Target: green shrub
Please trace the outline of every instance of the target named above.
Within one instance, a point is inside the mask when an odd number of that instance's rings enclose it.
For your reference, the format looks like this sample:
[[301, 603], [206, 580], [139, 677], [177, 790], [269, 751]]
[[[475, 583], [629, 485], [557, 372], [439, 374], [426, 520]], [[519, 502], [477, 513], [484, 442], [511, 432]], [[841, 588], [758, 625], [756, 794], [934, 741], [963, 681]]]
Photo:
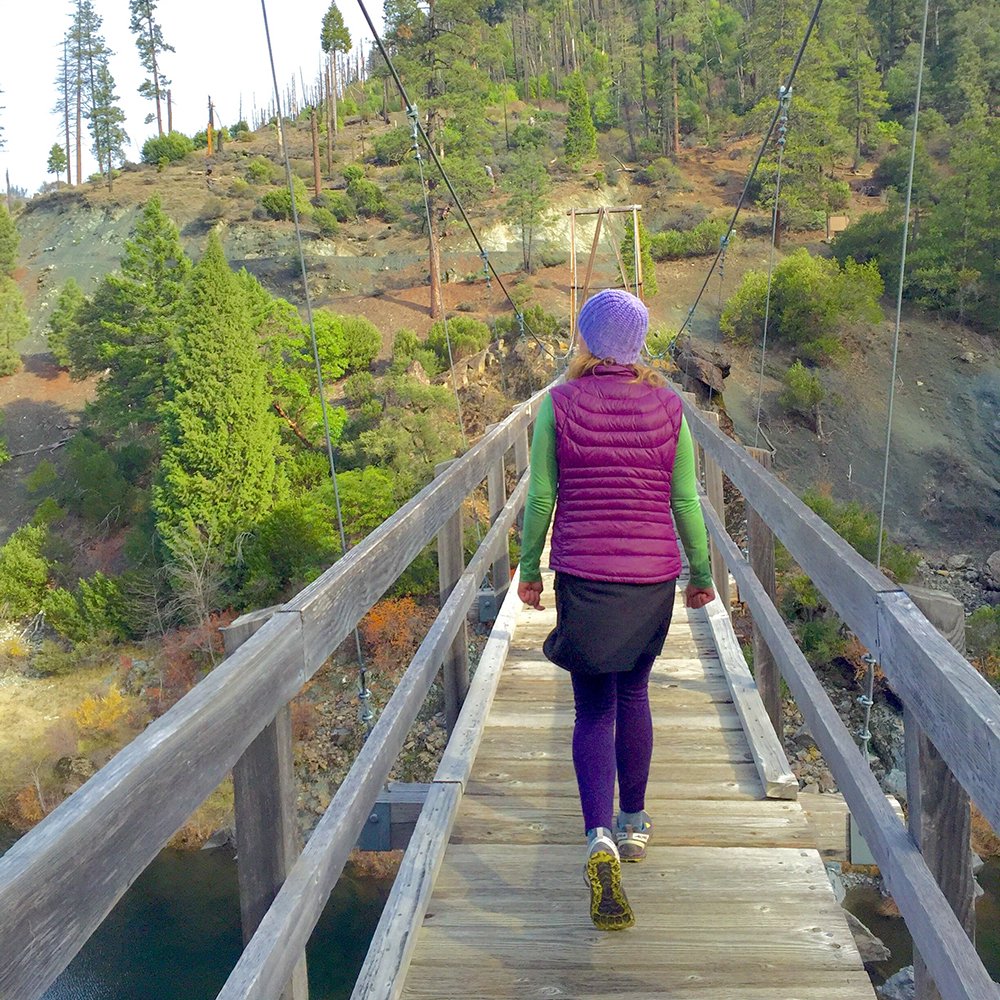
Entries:
[[129, 511], [131, 487], [119, 470], [111, 453], [86, 434], [77, 434], [66, 447], [67, 471], [57, 493], [58, 500], [91, 523], [97, 523], [107, 519], [114, 521], [120, 520]]
[[16, 530], [0, 549], [0, 618], [17, 619], [31, 616], [41, 610], [48, 578], [49, 564], [42, 553], [49, 530], [42, 524], [27, 524]]
[[824, 398], [826, 393], [817, 374], [808, 369], [797, 360], [785, 373], [783, 380], [785, 387], [780, 397], [781, 404], [788, 408], [811, 413]]
[[546, 131], [539, 125], [531, 125], [523, 122], [518, 124], [510, 131], [510, 145], [513, 150], [529, 150], [538, 148], [546, 144], [547, 138]]
[[412, 149], [413, 145], [413, 138], [410, 130], [403, 126], [399, 126], [387, 132], [376, 137], [373, 144], [374, 148], [374, 161], [378, 164], [384, 166], [395, 166], [401, 163]]
[[[452, 363], [481, 351], [489, 344], [492, 338], [489, 327], [480, 321], [468, 316], [456, 316], [446, 321], [437, 321], [430, 329], [427, 339], [427, 344], [437, 355], [445, 367]], [[450, 340], [451, 350], [450, 359], [448, 345]]]
[[978, 609], [966, 618], [966, 643], [969, 656], [975, 657], [1000, 656], [1000, 607], [984, 607]]
[[436, 352], [420, 341], [414, 332], [403, 328], [395, 334], [392, 351], [392, 371], [396, 374], [402, 374], [415, 360], [419, 363], [429, 377], [434, 377], [442, 371], [443, 367], [441, 361]]
[[355, 204], [345, 192], [327, 190], [322, 192], [316, 200], [317, 205], [330, 211], [338, 222], [345, 222], [357, 218], [357, 210]]
[[568, 254], [564, 251], [560, 249], [551, 247], [545, 247], [536, 253], [535, 257], [543, 268], [549, 268], [561, 266], [566, 264], [568, 260]]
[[[873, 563], [877, 557], [878, 519], [875, 513], [864, 508], [858, 502], [840, 503], [827, 494], [815, 489], [803, 493], [802, 500], [865, 559]], [[882, 542], [882, 565], [898, 582], [907, 582], [912, 578], [920, 559], [919, 554], [910, 552], [897, 543], [891, 542], [887, 534], [883, 533]]]
[[[288, 188], [278, 188], [265, 194], [261, 199], [261, 206], [272, 219], [290, 220], [293, 218], [292, 205], [292, 197]], [[311, 213], [309, 198], [304, 182], [299, 178], [293, 176], [293, 185], [295, 196], [295, 206], [301, 218]]]
[[44, 458], [24, 480], [25, 485], [30, 493], [48, 493], [54, 488], [58, 481], [58, 476], [55, 467], [51, 461]]
[[12, 349], [0, 345], [0, 377], [12, 375], [19, 371], [22, 365], [22, 359], [18, 352]]
[[[774, 268], [771, 294], [769, 334], [777, 341], [791, 345], [801, 356], [814, 358], [837, 349], [839, 332], [845, 324], [859, 323], [874, 324], [883, 318], [878, 301], [884, 287], [876, 266], [872, 264], [859, 265], [852, 259], [846, 260], [842, 268], [835, 261], [812, 256], [805, 248], [799, 248]], [[745, 275], [739, 288], [726, 304], [720, 320], [720, 328], [725, 336], [746, 342], [758, 342], [762, 332], [767, 280], [763, 272], [751, 271]]]
[[337, 234], [339, 230], [339, 223], [333, 213], [328, 209], [321, 206], [313, 209], [312, 215], [313, 221], [321, 235], [325, 237], [331, 237]]
[[652, 235], [650, 239], [650, 252], [653, 259], [659, 261], [711, 255], [718, 251], [721, 239], [728, 229], [728, 222], [723, 219], [705, 219], [686, 231], [674, 229]]
[[357, 214], [366, 217], [378, 216], [390, 222], [398, 215], [398, 210], [391, 206], [376, 183], [364, 177], [363, 168], [356, 164], [352, 164], [345, 169], [344, 174], [347, 181], [347, 193], [356, 207]]
[[169, 163], [179, 161], [183, 159], [194, 150], [194, 144], [191, 138], [177, 131], [173, 131], [165, 135], [150, 137], [144, 144], [141, 151], [141, 158], [144, 163], [151, 164], [162, 164], [164, 160]]
[[638, 184], [664, 186], [668, 188], [679, 187], [682, 181], [682, 176], [677, 166], [668, 157], [659, 157], [643, 168], [635, 172], [634, 179]]
[[253, 184], [263, 184], [276, 183], [281, 177], [282, 172], [278, 166], [268, 159], [262, 156], [257, 156], [248, 163], [246, 169], [246, 179]]

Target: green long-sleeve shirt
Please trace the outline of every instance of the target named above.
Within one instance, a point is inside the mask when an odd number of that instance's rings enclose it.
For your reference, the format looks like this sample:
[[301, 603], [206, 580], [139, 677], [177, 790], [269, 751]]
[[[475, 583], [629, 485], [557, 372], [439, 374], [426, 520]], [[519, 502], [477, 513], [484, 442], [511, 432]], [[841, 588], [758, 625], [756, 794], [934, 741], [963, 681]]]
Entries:
[[[556, 502], [558, 477], [555, 418], [551, 396], [547, 396], [540, 407], [535, 423], [531, 448], [529, 489], [524, 513], [520, 570], [522, 582], [536, 582], [541, 580], [539, 563]], [[691, 583], [698, 587], [711, 587], [712, 581], [706, 531], [696, 484], [694, 448], [690, 432], [682, 417], [671, 484], [671, 508], [676, 526], [691, 569]]]

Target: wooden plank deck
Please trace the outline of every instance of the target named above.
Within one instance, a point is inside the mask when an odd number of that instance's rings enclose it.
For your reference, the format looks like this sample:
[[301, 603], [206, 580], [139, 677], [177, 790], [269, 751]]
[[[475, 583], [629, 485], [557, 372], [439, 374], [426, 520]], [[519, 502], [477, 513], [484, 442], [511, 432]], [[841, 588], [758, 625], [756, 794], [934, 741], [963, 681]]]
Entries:
[[550, 578], [546, 578], [546, 612], [523, 610], [433, 895], [423, 921], [401, 995], [408, 998], [560, 997], [595, 1000], [611, 997], [738, 1000], [871, 1000], [874, 994], [842, 912], [834, 898], [803, 811], [796, 801], [766, 800], [701, 613], [677, 608], [668, 643], [650, 681], [656, 741], [647, 802], [656, 834], [645, 863], [624, 866], [625, 886], [638, 919], [635, 929], [622, 933], [599, 933], [589, 921], [588, 891], [583, 881], [584, 837], [571, 759], [572, 699], [568, 677], [541, 656], [541, 642], [555, 621]]

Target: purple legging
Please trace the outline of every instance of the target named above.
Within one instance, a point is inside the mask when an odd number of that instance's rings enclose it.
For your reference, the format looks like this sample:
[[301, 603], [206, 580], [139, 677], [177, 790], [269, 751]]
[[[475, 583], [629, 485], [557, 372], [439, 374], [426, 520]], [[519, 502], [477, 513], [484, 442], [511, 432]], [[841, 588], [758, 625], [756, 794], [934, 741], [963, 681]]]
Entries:
[[653, 733], [648, 691], [648, 682], [654, 658], [647, 658], [630, 671], [595, 675], [572, 672], [576, 717], [573, 739], [573, 757], [586, 831], [598, 827], [612, 828], [615, 777], [617, 772], [621, 810], [628, 812], [643, 811], [652, 753]]

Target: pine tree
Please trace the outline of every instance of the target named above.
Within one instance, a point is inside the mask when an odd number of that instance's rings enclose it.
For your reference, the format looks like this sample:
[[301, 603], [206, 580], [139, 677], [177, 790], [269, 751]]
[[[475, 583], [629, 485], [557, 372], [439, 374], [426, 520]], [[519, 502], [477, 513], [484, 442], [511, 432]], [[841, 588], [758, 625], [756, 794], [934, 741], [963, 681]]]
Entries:
[[70, 277], [59, 292], [49, 322], [49, 332], [48, 341], [50, 350], [60, 365], [69, 368], [71, 358], [69, 345], [71, 336], [78, 326], [87, 299], [78, 283]]
[[573, 73], [566, 81], [568, 104], [568, 113], [564, 148], [567, 160], [572, 164], [577, 164], [586, 159], [592, 158], [596, 153], [596, 129], [593, 122], [587, 90], [582, 76], [578, 73]]
[[337, 92], [339, 83], [337, 75], [337, 54], [349, 52], [352, 44], [350, 33], [337, 6], [336, 1], [332, 0], [323, 20], [321, 32], [321, 48], [328, 55], [330, 67], [330, 105], [328, 111], [328, 128], [334, 135], [337, 131]]
[[124, 112], [116, 103], [118, 96], [115, 91], [115, 83], [109, 68], [110, 51], [106, 50], [95, 58], [93, 85], [91, 93], [91, 105], [88, 115], [93, 141], [93, 149], [102, 173], [106, 178], [110, 191], [112, 187], [115, 165], [124, 162], [125, 156], [124, 148], [129, 138], [122, 125], [125, 120]]
[[4, 205], [0, 204], [0, 275], [12, 275], [16, 267], [20, 237], [12, 219]]
[[165, 373], [172, 339], [176, 336], [181, 305], [192, 266], [181, 246], [177, 228], [163, 211], [158, 198], [152, 198], [145, 207], [131, 238], [124, 245], [120, 271], [104, 277], [91, 302], [67, 335], [68, 351], [75, 375], [107, 371], [98, 388], [94, 418], [110, 432], [128, 425], [151, 425], [165, 398]]
[[518, 227], [521, 233], [523, 269], [530, 273], [532, 269], [532, 251], [536, 231], [541, 221], [546, 204], [546, 196], [550, 186], [549, 177], [541, 157], [537, 155], [520, 157], [504, 179], [504, 187], [511, 193], [505, 206], [504, 217]]
[[135, 36], [141, 64], [148, 75], [139, 88], [140, 95], [148, 100], [155, 101], [155, 115], [151, 113], [145, 119], [146, 125], [156, 119], [160, 138], [164, 135], [161, 101], [162, 92], [171, 83], [160, 70], [160, 59], [164, 53], [176, 51], [163, 40], [161, 26], [153, 19], [158, 0], [130, 0], [129, 6], [131, 14], [130, 29]]
[[59, 176], [67, 166], [67, 157], [66, 153], [61, 145], [57, 143], [51, 147], [47, 163], [47, 172]]
[[0, 376], [12, 374], [20, 368], [20, 358], [13, 346], [29, 333], [29, 323], [22, 294], [16, 283], [5, 275], [0, 275]]
[[202, 258], [193, 270], [167, 372], [168, 400], [162, 410], [161, 430], [163, 457], [154, 497], [157, 529], [173, 560], [178, 560], [199, 538], [208, 550], [227, 552], [240, 534], [250, 530], [271, 510], [280, 491], [278, 425], [271, 412], [271, 402], [257, 340], [240, 283], [227, 264], [218, 235], [212, 233]]

